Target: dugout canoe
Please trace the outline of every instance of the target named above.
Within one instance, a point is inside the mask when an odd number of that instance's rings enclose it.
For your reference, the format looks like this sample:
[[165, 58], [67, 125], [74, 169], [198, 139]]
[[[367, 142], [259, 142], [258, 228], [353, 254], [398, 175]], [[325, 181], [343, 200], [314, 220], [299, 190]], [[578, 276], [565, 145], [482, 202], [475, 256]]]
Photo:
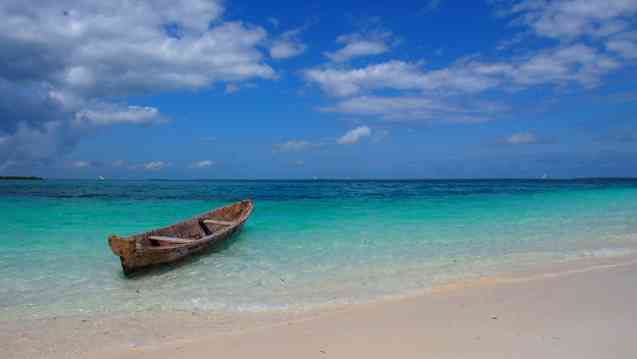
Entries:
[[254, 207], [252, 200], [246, 200], [213, 210], [184, 221], [166, 227], [127, 237], [121, 237], [114, 235], [109, 236], [108, 241], [110, 247], [114, 254], [119, 256], [124, 274], [129, 275], [149, 267], [178, 261], [191, 255], [202, 252], [211, 246], [229, 238], [238, 231], [248, 219]]

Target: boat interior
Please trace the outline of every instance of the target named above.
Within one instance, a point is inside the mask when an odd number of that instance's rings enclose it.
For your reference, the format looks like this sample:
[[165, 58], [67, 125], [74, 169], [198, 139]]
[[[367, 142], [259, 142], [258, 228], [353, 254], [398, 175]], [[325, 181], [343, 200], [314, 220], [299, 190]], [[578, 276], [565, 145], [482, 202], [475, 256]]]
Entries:
[[191, 244], [213, 238], [221, 232], [232, 228], [244, 220], [249, 215], [252, 208], [252, 203], [248, 201], [244, 201], [236, 204], [205, 213], [185, 221], [166, 227], [135, 236], [137, 240], [148, 246], [159, 247]]

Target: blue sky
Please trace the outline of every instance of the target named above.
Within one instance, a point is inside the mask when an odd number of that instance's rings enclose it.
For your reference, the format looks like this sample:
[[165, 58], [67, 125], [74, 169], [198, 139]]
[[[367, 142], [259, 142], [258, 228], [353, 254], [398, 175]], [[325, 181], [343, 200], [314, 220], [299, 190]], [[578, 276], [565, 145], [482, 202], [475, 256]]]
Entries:
[[285, 178], [395, 178], [524, 177], [637, 176], [637, 25], [637, 0], [563, 0], [407, 1], [397, 2], [329, 1], [313, 2], [228, 0], [138, 1], [117, 0], [99, 4], [74, 0], [28, 2], [7, 0], [0, 5], [0, 175], [25, 174], [64, 178]]

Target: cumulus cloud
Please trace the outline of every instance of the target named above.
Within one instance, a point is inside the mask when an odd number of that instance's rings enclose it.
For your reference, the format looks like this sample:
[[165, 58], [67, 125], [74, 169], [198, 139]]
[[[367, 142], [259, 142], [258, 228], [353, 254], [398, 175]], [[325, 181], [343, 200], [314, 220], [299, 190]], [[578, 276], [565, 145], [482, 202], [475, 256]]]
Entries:
[[366, 137], [371, 136], [372, 132], [370, 128], [366, 126], [359, 126], [347, 132], [341, 137], [337, 141], [338, 144], [345, 145], [358, 143], [362, 138]]
[[[172, 166], [172, 164], [168, 162], [159, 160], [137, 163], [132, 163], [125, 160], [120, 159], [110, 162], [110, 166], [114, 168], [120, 169], [124, 169], [138, 171], [148, 171], [150, 172], [155, 171], [159, 171], [167, 167]], [[90, 163], [100, 163], [94, 161]]]
[[90, 162], [84, 161], [75, 161], [73, 164], [74, 167], [79, 168], [84, 168], [89, 167], [91, 166]]
[[[0, 4], [0, 14], [4, 20], [0, 26], [0, 40], [3, 45], [0, 73], [5, 76], [45, 80], [57, 88], [81, 91], [85, 93], [105, 95], [154, 91], [166, 89], [199, 88], [220, 80], [237, 80], [254, 77], [273, 77], [273, 70], [261, 62], [262, 56], [255, 47], [265, 39], [267, 33], [263, 29], [238, 22], [225, 22], [209, 28], [208, 24], [219, 17], [221, 8], [218, 2], [193, 0], [164, 4], [154, 1], [124, 1], [89, 3], [77, 0], [45, 1], [36, 8], [19, 1], [9, 0]], [[164, 29], [171, 24], [181, 29], [179, 36], [173, 36]], [[8, 61], [26, 56], [33, 57], [32, 61]]]
[[321, 109], [324, 111], [342, 113], [350, 115], [379, 117], [384, 119], [397, 121], [412, 120], [427, 120], [443, 122], [468, 123], [475, 123], [491, 121], [499, 113], [504, 112], [507, 108], [501, 105], [487, 102], [453, 104], [439, 98], [419, 96], [358, 96], [338, 101], [334, 105]]
[[162, 161], [149, 161], [151, 162], [144, 163], [142, 166], [143, 169], [147, 171], [157, 171], [161, 170], [167, 166], [168, 165], [166, 162]]
[[210, 160], [202, 160], [200, 161], [195, 162], [191, 164], [190, 164], [189, 168], [197, 169], [201, 169], [208, 168], [214, 165], [214, 161]]
[[357, 57], [376, 55], [384, 53], [389, 50], [389, 46], [387, 43], [391, 35], [390, 33], [386, 32], [379, 33], [361, 34], [357, 33], [348, 35], [342, 35], [337, 38], [337, 43], [344, 44], [342, 48], [334, 52], [325, 52], [324, 55], [334, 62], [345, 62]]
[[[492, 91], [502, 91], [513, 92], [532, 87], [544, 85], [563, 86], [573, 85], [591, 88], [599, 85], [603, 77], [625, 65], [615, 57], [595, 47], [582, 44], [572, 44], [547, 49], [500, 61], [482, 61], [477, 58], [461, 59], [446, 67], [428, 70], [422, 63], [393, 60], [356, 68], [348, 68], [329, 66], [317, 67], [306, 70], [303, 74], [307, 82], [318, 85], [327, 95], [346, 99], [325, 108], [329, 111], [392, 118], [422, 119], [445, 118], [455, 122], [481, 122], [487, 120], [492, 111], [479, 112], [480, 108], [489, 110], [490, 106], [471, 106], [468, 111], [449, 104], [455, 102], [466, 102], [469, 94], [477, 96]], [[396, 96], [379, 96], [373, 94], [387, 90], [398, 91]], [[620, 49], [628, 56], [631, 52], [629, 47]], [[470, 115], [460, 115], [464, 112], [472, 112]]]
[[300, 35], [304, 28], [300, 28], [284, 32], [274, 41], [269, 49], [270, 57], [277, 60], [290, 58], [301, 54], [306, 51], [307, 45], [302, 42], [300, 38]]
[[[558, 40], [564, 43], [572, 43], [580, 41], [584, 38], [588, 38], [587, 41], [605, 41], [605, 47], [610, 51], [618, 54], [625, 59], [630, 60], [637, 58], [637, 33], [631, 30], [634, 26], [634, 18], [637, 13], [637, 0], [613, 0], [601, 1], [579, 0], [563, 0], [547, 1], [525, 0], [516, 2], [513, 7], [500, 9], [499, 15], [513, 17], [513, 24], [528, 27], [529, 31], [524, 31], [539, 36]], [[519, 33], [518, 37], [525, 33]]]
[[601, 1], [579, 0], [559, 0], [551, 1], [525, 0], [516, 2], [513, 7], [506, 9], [501, 9], [500, 14], [514, 16], [514, 24], [529, 26], [536, 33], [541, 36], [553, 38], [570, 40], [584, 35], [595, 36], [602, 36], [623, 30], [628, 26], [628, 22], [637, 12], [637, 0], [609, 0]]
[[579, 44], [548, 50], [526, 57], [500, 62], [460, 61], [448, 67], [426, 72], [420, 64], [395, 60], [354, 69], [326, 68], [314, 68], [305, 71], [304, 75], [307, 81], [318, 84], [329, 95], [344, 97], [374, 90], [386, 89], [405, 90], [418, 90], [428, 93], [436, 91], [475, 93], [506, 85], [524, 87], [541, 84], [562, 84], [572, 82], [587, 86], [597, 85], [601, 76], [619, 67], [618, 63], [608, 56], [589, 46]]
[[[0, 135], [3, 139], [0, 143], [0, 170], [13, 166], [22, 166], [26, 163], [37, 165], [48, 164], [52, 158], [68, 153], [80, 140], [78, 133], [70, 129], [66, 122], [54, 120], [41, 123], [31, 123], [27, 121], [21, 121], [17, 123], [2, 123], [3, 125], [16, 126], [5, 134]], [[0, 109], [0, 117], [4, 122], [7, 117], [2, 117]]]
[[606, 46], [609, 50], [617, 53], [623, 57], [627, 59], [637, 59], [637, 41], [633, 40], [623, 39], [613, 39], [607, 42]]
[[505, 140], [503, 141], [508, 144], [514, 145], [527, 144], [534, 144], [538, 141], [535, 135], [531, 133], [515, 133], [503, 139]]
[[391, 61], [383, 63], [370, 65], [362, 68], [354, 69], [328, 68], [315, 68], [304, 71], [305, 80], [317, 84], [329, 95], [344, 97], [354, 95], [365, 90], [371, 90], [384, 88], [403, 89], [411, 89], [419, 87], [421, 82], [421, 78], [423, 74], [418, 65], [399, 61]]
[[[637, 57], [637, 32], [629, 30], [634, 24], [632, 18], [637, 11], [637, 0], [614, 0], [607, 2], [593, 2], [586, 0], [543, 0], [503, 1], [492, 0], [500, 5], [500, 15], [511, 17], [513, 24], [526, 28], [522, 32], [514, 33], [512, 38], [501, 40], [499, 50], [520, 45], [531, 34], [557, 40], [542, 48], [515, 52], [501, 59], [477, 55], [461, 58], [443, 67], [429, 67], [424, 60], [404, 61], [396, 59], [357, 67], [333, 63], [339, 61], [344, 62], [351, 58], [347, 52], [336, 52], [327, 54], [332, 61], [303, 71], [305, 82], [316, 85], [327, 95], [338, 98], [335, 103], [321, 108], [321, 110], [355, 115], [373, 116], [391, 120], [400, 119], [441, 120], [455, 122], [483, 122], [492, 119], [494, 114], [508, 106], [497, 104], [485, 104], [480, 98], [490, 98], [495, 93], [512, 93], [538, 86], [593, 88], [599, 86], [607, 75], [625, 67]], [[361, 36], [341, 39], [346, 45], [367, 39]], [[432, 9], [437, 8], [440, 2], [434, 1], [430, 3]], [[387, 49], [379, 46], [379, 53]]]
[[103, 163], [95, 161], [77, 160], [78, 161], [73, 161], [71, 164], [72, 167], [79, 168], [84, 168], [101, 167]]
[[517, 132], [519, 133], [514, 133], [509, 136], [502, 138], [499, 142], [504, 144], [511, 145], [527, 145], [546, 144], [550, 144], [556, 141], [546, 139], [538, 138], [534, 133], [530, 132]]
[[164, 116], [160, 114], [158, 109], [153, 107], [148, 107], [128, 106], [124, 108], [120, 108], [112, 105], [105, 105], [95, 108], [89, 108], [78, 111], [75, 115], [75, 122], [81, 124], [89, 124], [99, 126], [118, 124], [130, 124], [147, 125], [165, 122], [167, 120]]
[[146, 125], [166, 121], [158, 108], [110, 103], [112, 98], [171, 90], [197, 89], [210, 86], [217, 82], [236, 82], [257, 78], [270, 79], [275, 77], [274, 70], [263, 61], [264, 57], [259, 48], [268, 38], [264, 29], [238, 21], [222, 21], [223, 2], [212, 0], [185, 0], [174, 2], [159, 0], [92, 2], [77, 0], [42, 0], [36, 6], [17, 0], [0, 1], [0, 47], [0, 119], [0, 137], [5, 138], [1, 146], [10, 148], [0, 148], [0, 168], [20, 162], [24, 163], [46, 161], [69, 152], [91, 127], [123, 123]]
[[276, 144], [274, 147], [274, 152], [300, 152], [308, 149], [314, 146], [311, 142], [304, 140], [299, 140], [293, 139], [280, 144]]

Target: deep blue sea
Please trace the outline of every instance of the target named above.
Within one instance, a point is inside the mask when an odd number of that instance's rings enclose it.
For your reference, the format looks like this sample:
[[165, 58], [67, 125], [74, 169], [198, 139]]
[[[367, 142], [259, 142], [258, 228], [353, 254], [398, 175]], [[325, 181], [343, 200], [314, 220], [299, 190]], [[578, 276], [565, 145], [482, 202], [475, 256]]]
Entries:
[[[0, 318], [43, 318], [68, 315], [163, 310], [261, 311], [277, 309], [302, 310], [322, 305], [362, 302], [420, 291], [451, 280], [493, 274], [584, 257], [620, 255], [633, 252], [637, 245], [637, 179], [592, 179], [588, 180], [467, 180], [377, 181], [106, 181], [78, 180], [0, 181]], [[129, 235], [162, 226], [243, 198], [253, 198], [256, 209], [243, 231], [228, 243], [208, 255], [196, 257], [182, 265], [162, 269], [131, 279], [123, 277], [118, 258], [111, 253], [106, 240], [108, 234]]]

